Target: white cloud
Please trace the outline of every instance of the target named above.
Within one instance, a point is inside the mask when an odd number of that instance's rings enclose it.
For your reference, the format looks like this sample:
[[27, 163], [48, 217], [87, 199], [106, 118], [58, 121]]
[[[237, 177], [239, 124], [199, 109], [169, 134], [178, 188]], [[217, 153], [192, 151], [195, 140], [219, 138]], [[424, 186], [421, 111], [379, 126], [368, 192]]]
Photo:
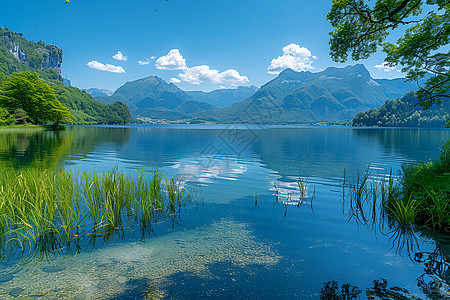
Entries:
[[119, 52], [113, 56], [114, 59], [122, 61], [127, 61], [128, 57], [124, 56], [121, 51], [117, 51]]
[[169, 80], [171, 83], [177, 84], [181, 82], [181, 80], [173, 77]]
[[379, 70], [382, 70], [386, 72], [396, 71], [401, 72], [394, 67], [390, 67], [387, 62], [384, 62], [378, 65], [373, 66]]
[[125, 73], [125, 71], [122, 67], [109, 64], [104, 64], [96, 61], [92, 61], [87, 63], [88, 66], [93, 69], [104, 71], [115, 73]]
[[181, 70], [184, 72], [178, 75], [179, 78], [171, 78], [169, 82], [176, 83], [180, 83], [182, 81], [197, 85], [206, 82], [210, 82], [214, 84], [221, 84], [225, 83], [233, 85], [248, 83], [249, 81], [246, 76], [241, 76], [237, 70], [230, 69], [223, 72], [213, 69], [206, 65], [195, 66], [190, 68], [186, 66], [186, 61], [180, 53], [178, 49], [171, 49], [167, 55], [158, 58], [155, 63], [156, 69], [171, 70]]
[[144, 59], [146, 60], [140, 60], [139, 59], [138, 64], [142, 66], [142, 65], [146, 65], [150, 64], [151, 60], [153, 60], [157, 58], [158, 57], [152, 56], [149, 58]]
[[295, 71], [303, 71], [307, 70], [314, 69], [311, 65], [313, 61], [311, 59], [317, 59], [317, 57], [312, 55], [310, 51], [306, 47], [301, 47], [298, 45], [292, 43], [282, 48], [284, 54], [276, 58], [272, 59], [270, 66], [268, 68], [268, 74], [278, 74], [285, 69], [290, 68]]
[[184, 81], [193, 84], [200, 84], [204, 82], [210, 82], [214, 84], [228, 83], [232, 84], [236, 84], [238, 83], [243, 84], [249, 82], [248, 78], [245, 76], [241, 76], [236, 70], [232, 69], [227, 70], [221, 73], [217, 70], [213, 69], [206, 65], [202, 65], [184, 69], [184, 73], [183, 73], [178, 76]]
[[140, 60], [139, 59], [138, 64], [142, 66], [143, 65], [148, 65], [150, 62], [148, 59], [144, 61]]
[[157, 69], [166, 70], [181, 70], [186, 69], [186, 61], [180, 53], [178, 49], [171, 49], [168, 54], [164, 56], [158, 58], [155, 63]]

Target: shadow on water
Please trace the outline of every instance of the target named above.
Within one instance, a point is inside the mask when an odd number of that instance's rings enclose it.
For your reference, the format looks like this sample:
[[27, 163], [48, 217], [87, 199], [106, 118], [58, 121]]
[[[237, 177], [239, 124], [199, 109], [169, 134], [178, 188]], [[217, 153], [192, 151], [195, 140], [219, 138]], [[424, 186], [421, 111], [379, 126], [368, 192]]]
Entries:
[[[423, 251], [420, 248], [416, 231], [412, 228], [398, 228], [389, 233], [391, 245], [398, 255], [408, 255], [412, 261], [423, 265], [424, 269], [424, 273], [417, 278], [417, 285], [425, 296], [429, 299], [450, 299], [450, 265], [448, 262], [449, 252], [440, 247], [437, 241], [434, 251]], [[368, 299], [396, 299], [394, 300], [422, 299], [410, 293], [407, 289], [397, 286], [389, 286], [388, 281], [382, 277], [373, 281], [373, 286], [363, 291], [357, 287], [348, 283], [342, 284], [340, 288], [337, 281], [331, 281], [325, 282], [320, 294], [320, 299], [332, 299], [341, 300], [360, 299], [359, 297], [365, 294]]]
[[[219, 299], [260, 299], [277, 298], [281, 299], [298, 298], [301, 294], [298, 289], [291, 286], [292, 279], [299, 275], [287, 272], [280, 272], [279, 267], [271, 267], [260, 265], [254, 265], [245, 267], [234, 264], [230, 262], [220, 262], [207, 265], [207, 269], [201, 274], [190, 272], [178, 272], [164, 279], [161, 286], [167, 298], [176, 299], [204, 299], [208, 298]], [[266, 288], [271, 285], [271, 289]]]
[[131, 279], [126, 281], [123, 290], [120, 294], [116, 294], [108, 299], [112, 300], [133, 299], [157, 299], [155, 292], [155, 288], [150, 285], [148, 279], [143, 278], [141, 279]]

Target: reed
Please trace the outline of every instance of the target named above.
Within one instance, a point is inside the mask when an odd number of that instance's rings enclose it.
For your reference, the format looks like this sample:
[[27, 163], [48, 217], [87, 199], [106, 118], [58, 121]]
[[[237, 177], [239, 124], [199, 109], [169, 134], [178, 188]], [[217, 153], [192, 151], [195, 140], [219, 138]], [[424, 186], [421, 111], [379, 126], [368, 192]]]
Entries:
[[163, 173], [157, 170], [150, 174], [140, 171], [134, 176], [119, 171], [115, 169], [103, 174], [89, 173], [73, 173], [63, 170], [54, 171], [33, 169], [16, 170], [2, 168], [0, 172], [0, 253], [8, 250], [19, 251], [56, 251], [62, 248], [69, 247], [71, 243], [80, 243], [83, 239], [100, 237], [109, 237], [116, 231], [123, 231], [125, 220], [134, 219], [143, 230], [151, 228], [151, 224], [159, 219], [179, 214], [184, 203], [190, 196], [186, 189], [181, 187], [179, 181], [172, 178], [165, 178], [165, 190], [162, 183]]
[[261, 196], [261, 195], [254, 194], [256, 195], [252, 195], [253, 199], [254, 199], [254, 203], [252, 207], [253, 208], [255, 207], [260, 208], [259, 203], [258, 205], [258, 201]]
[[385, 177], [375, 176], [372, 180], [369, 168], [363, 174], [359, 173], [354, 185], [345, 178], [342, 190], [344, 205], [347, 198], [350, 204], [349, 213], [349, 219], [354, 218], [362, 223], [375, 223], [379, 220], [387, 219], [392, 226], [406, 227], [413, 224], [439, 231], [450, 231], [450, 138], [442, 147], [439, 160], [430, 161], [417, 164], [409, 164], [403, 165], [400, 180], [395, 184], [391, 170], [388, 181]]
[[402, 165], [402, 176], [399, 185], [401, 189], [402, 193], [400, 201], [404, 202], [405, 207], [414, 199], [417, 205], [413, 205], [414, 213], [414, 222], [424, 226], [433, 230], [444, 231], [450, 231], [450, 138], [441, 148], [439, 160], [432, 160], [417, 164]]
[[420, 201], [410, 198], [406, 201], [395, 199], [389, 203], [390, 212], [395, 218], [400, 226], [407, 226], [413, 223], [417, 214], [420, 205]]
[[273, 185], [274, 185], [275, 195], [275, 201], [273, 205], [273, 208], [279, 201], [279, 182], [278, 184], [274, 182]]
[[298, 201], [302, 201], [305, 197], [306, 199], [307, 182], [307, 178], [302, 178], [300, 175], [299, 177], [299, 181], [298, 179], [297, 184], [299, 188], [300, 196], [300, 200]]

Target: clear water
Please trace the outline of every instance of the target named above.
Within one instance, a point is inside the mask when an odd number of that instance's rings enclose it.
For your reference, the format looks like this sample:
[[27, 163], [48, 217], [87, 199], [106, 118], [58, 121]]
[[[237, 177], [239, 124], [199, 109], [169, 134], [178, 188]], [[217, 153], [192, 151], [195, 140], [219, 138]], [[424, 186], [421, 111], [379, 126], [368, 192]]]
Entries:
[[[108, 171], [114, 168], [130, 172], [140, 169], [162, 169], [166, 175], [181, 178], [194, 197], [182, 214], [181, 221], [173, 227], [166, 224], [155, 225], [155, 235], [144, 239], [132, 232], [101, 247], [90, 247], [70, 256], [55, 256], [50, 259], [28, 258], [20, 260], [5, 259], [0, 265], [0, 299], [8, 299], [29, 297], [47, 299], [127, 299], [164, 298], [187, 299], [208, 297], [219, 298], [319, 298], [325, 283], [334, 280], [340, 285], [348, 283], [362, 290], [361, 298], [366, 299], [366, 290], [374, 287], [374, 280], [386, 279], [389, 287], [397, 286], [420, 298], [427, 298], [418, 282], [446, 279], [440, 267], [446, 270], [447, 240], [440, 236], [438, 240], [423, 232], [415, 232], [415, 248], [408, 252], [410, 236], [396, 235], [387, 228], [367, 226], [348, 219], [347, 208], [343, 208], [341, 188], [345, 168], [346, 180], [355, 180], [358, 172], [370, 167], [373, 175], [398, 174], [402, 164], [437, 158], [441, 144], [450, 137], [450, 130], [396, 129], [362, 129], [358, 128], [213, 125], [155, 125], [120, 127], [70, 127], [62, 133], [34, 131], [0, 131], [0, 165], [33, 166], [73, 170]], [[307, 202], [298, 207], [300, 193], [297, 182], [299, 176], [307, 179]], [[424, 258], [441, 259], [441, 264], [430, 270], [430, 261], [414, 260], [415, 252], [423, 253]], [[279, 202], [276, 201], [274, 184], [279, 187]]]

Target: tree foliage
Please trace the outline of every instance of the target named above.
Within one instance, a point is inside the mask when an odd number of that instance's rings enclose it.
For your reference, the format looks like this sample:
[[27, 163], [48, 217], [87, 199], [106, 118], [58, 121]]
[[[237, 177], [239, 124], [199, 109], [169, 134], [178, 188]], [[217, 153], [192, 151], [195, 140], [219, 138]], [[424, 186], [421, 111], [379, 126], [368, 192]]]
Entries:
[[58, 99], [70, 109], [74, 118], [74, 123], [79, 124], [128, 124], [130, 121], [130, 112], [127, 106], [121, 102], [118, 101], [112, 104], [106, 105], [97, 101], [88, 93], [75, 87], [64, 86], [63, 84], [54, 84], [55, 91], [58, 96]]
[[[353, 60], [366, 59], [380, 48], [387, 54], [385, 61], [392, 67], [400, 65], [408, 80], [418, 80], [425, 77], [425, 83], [421, 85], [417, 93], [419, 104], [428, 109], [434, 103], [440, 103], [442, 99], [449, 98], [448, 92], [450, 88], [449, 55], [448, 46], [450, 30], [450, 0], [377, 0], [371, 3], [363, 0], [334, 0], [331, 9], [327, 16], [335, 30], [330, 33], [330, 51], [332, 59], [339, 62], [343, 62], [347, 60], [350, 53]], [[386, 41], [388, 34], [402, 26], [406, 26], [406, 33], [394, 43]], [[427, 13], [423, 13], [424, 7]], [[429, 73], [433, 76], [425, 76]]]
[[4, 126], [11, 125], [15, 123], [15, 117], [8, 113], [10, 112], [4, 108], [0, 107], [0, 126]]
[[59, 101], [52, 87], [40, 79], [38, 73], [25, 72], [16, 73], [4, 80], [0, 89], [0, 106], [8, 110], [11, 115], [17, 110], [21, 109], [25, 111], [33, 124], [37, 124], [49, 122], [72, 122], [72, 117], [68, 108]]
[[29, 117], [25, 110], [21, 109], [17, 109], [16, 111], [15, 109], [14, 116], [16, 124], [27, 124], [29, 121]]
[[425, 127], [442, 128], [450, 117], [450, 102], [443, 103], [439, 105], [434, 105], [430, 108], [426, 110], [422, 110], [413, 104], [417, 103], [417, 96], [411, 92], [400, 99], [394, 100], [389, 100], [382, 106], [378, 109], [372, 109], [366, 112], [358, 113], [352, 121], [352, 126], [367, 126], [390, 127]]

